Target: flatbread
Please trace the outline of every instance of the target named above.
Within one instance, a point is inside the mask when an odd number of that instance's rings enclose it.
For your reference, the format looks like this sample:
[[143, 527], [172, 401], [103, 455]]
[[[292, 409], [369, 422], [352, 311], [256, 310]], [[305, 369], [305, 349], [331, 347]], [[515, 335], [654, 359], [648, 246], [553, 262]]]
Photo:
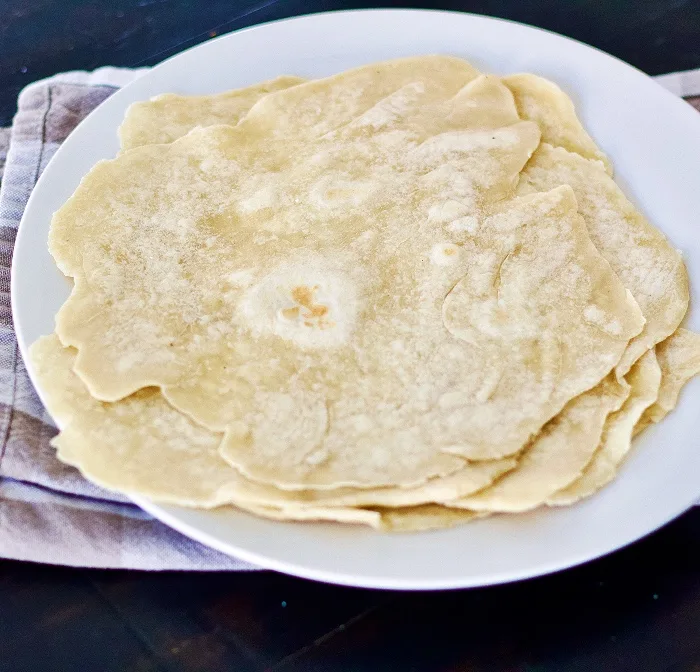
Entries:
[[393, 487], [356, 489], [352, 488], [337, 488], [330, 490], [304, 490], [288, 491], [269, 488], [256, 493], [251, 493], [246, 501], [263, 506], [292, 506], [301, 508], [326, 507], [408, 507], [431, 503], [444, 503], [479, 491], [489, 486], [495, 479], [514, 468], [517, 463], [515, 458], [501, 458], [503, 459], [467, 463], [457, 471], [441, 478], [433, 478], [416, 487]]
[[[436, 438], [443, 431], [445, 450], [453, 451], [471, 449], [470, 457], [492, 458], [510, 444], [510, 452], [518, 450], [526, 437], [538, 430], [540, 421], [525, 415], [537, 403], [556, 404], [562, 391], [569, 398], [598, 381], [602, 370], [611, 370], [624, 348], [624, 338], [606, 361], [601, 360], [599, 348], [588, 348], [578, 356], [571, 354], [591, 339], [608, 346], [633, 324], [637, 330], [641, 323], [636, 307], [619, 285], [617, 296], [606, 293], [595, 311], [574, 302], [567, 290], [568, 303], [548, 292], [557, 292], [556, 283], [545, 283], [545, 278], [574, 276], [583, 271], [580, 261], [590, 255], [597, 257], [574, 210], [575, 205], [570, 190], [564, 187], [551, 193], [519, 201], [514, 207], [485, 220], [482, 229], [485, 243], [510, 245], [497, 254], [491, 254], [492, 268], [478, 266], [475, 261], [488, 258], [479, 248], [469, 255], [473, 262], [445, 300], [442, 319], [450, 333], [467, 342], [481, 356], [458, 370], [459, 360], [452, 362], [452, 372], [461, 383], [479, 366], [485, 366], [488, 375], [486, 392], [467, 406], [465, 420], [471, 427], [449, 436], [439, 412], [427, 413], [425, 431]], [[260, 452], [269, 442], [261, 442], [260, 448], [227, 432], [222, 447], [222, 455], [252, 478], [272, 481], [285, 488], [288, 472], [299, 467], [282, 448], [273, 461]], [[556, 343], [546, 341], [547, 327], [526, 320], [530, 317], [517, 312], [524, 294], [530, 296], [534, 304], [548, 307], [537, 312], [545, 319], [560, 319], [552, 306], [558, 307], [567, 314], [567, 334], [557, 337]], [[337, 479], [359, 467], [347, 463], [358, 458], [355, 452], [362, 434], [345, 442], [356, 449], [350, 454], [342, 454], [342, 445], [331, 451], [323, 462], [316, 466], [316, 477], [334, 470], [336, 475], [313, 483], [337, 483]], [[484, 338], [498, 331], [498, 324], [508, 324], [508, 318], [513, 319], [512, 328], [537, 334], [537, 349], [512, 347], [513, 340], [506, 337], [507, 347], [501, 348], [499, 339], [485, 345]], [[373, 436], [361, 469], [383, 457], [376, 447], [390, 448], [397, 435], [395, 431], [390, 434]], [[454, 400], [454, 408], [446, 406], [453, 423], [470, 398], [467, 390], [445, 398]], [[593, 281], [590, 285], [614, 288], [616, 282], [605, 263], [593, 264], [586, 272], [611, 276], [604, 282]], [[568, 265], [566, 256], [557, 257], [552, 250], [571, 234], [575, 241], [567, 251], [577, 260], [575, 268]], [[409, 375], [425, 389], [439, 377], [439, 371], [415, 371]], [[369, 380], [352, 383], [361, 388], [360, 397], [367, 398], [377, 389], [388, 390], [390, 382], [363, 387]], [[411, 448], [396, 446], [393, 460], [386, 459], [387, 470]], [[622, 316], [627, 311], [627, 323], [599, 320], [599, 310], [602, 314]], [[522, 427], [517, 443], [506, 432], [517, 419]], [[488, 449], [478, 453], [473, 437], [488, 436]], [[420, 419], [415, 413], [403, 416], [397, 426], [406, 427]], [[507, 229], [510, 224], [525, 230], [509, 243]], [[513, 401], [512, 393], [528, 399], [524, 407]], [[488, 304], [497, 293], [502, 311]], [[470, 294], [476, 288], [482, 288], [475, 302]], [[575, 386], [564, 387], [572, 375], [576, 380]], [[596, 372], [587, 379], [581, 379], [587, 369]], [[556, 370], [558, 375], [559, 390], [551, 376]], [[401, 362], [391, 368], [403, 375]], [[516, 339], [520, 347], [531, 342]], [[587, 322], [584, 315], [592, 316], [593, 322]], [[604, 329], [615, 332], [614, 339]], [[331, 427], [327, 436], [335, 437]], [[402, 352], [403, 367], [407, 356]], [[519, 246], [514, 254], [511, 245]]]
[[[588, 241], [569, 191], [523, 202], [490, 218], [482, 218], [489, 201], [503, 198], [539, 137], [528, 121], [485, 131], [482, 116], [464, 112], [421, 134], [424, 108], [385, 125], [348, 125], [313, 143], [261, 142], [243, 127], [198, 129], [172, 144], [139, 148], [98, 166], [53, 221], [52, 249], [63, 269], [76, 278], [73, 296], [58, 317], [61, 340], [80, 349], [76, 369], [95, 395], [109, 401], [149, 384], [160, 384], [170, 402], [214, 431], [227, 430], [221, 453], [248, 476], [289, 488], [355, 486], [412, 485], [460, 470], [464, 458], [490, 459], [513, 453], [573, 396], [596, 384], [617, 360], [625, 343], [642, 324], [637, 310]], [[513, 101], [494, 78], [476, 78], [450, 101], [454, 110], [471, 110], [483, 100], [503, 100], [517, 119]], [[259, 183], [252, 189], [246, 181], [262, 176], [288, 201], [266, 208]], [[500, 311], [494, 302], [522, 303], [524, 291], [544, 315]], [[575, 325], [563, 343], [547, 334], [559, 319]], [[527, 399], [522, 417], [511, 412], [513, 390]], [[529, 250], [543, 239], [562, 255]], [[463, 310], [481, 282], [476, 312]], [[562, 367], [558, 389], [550, 395], [554, 371]], [[424, 409], [433, 394], [442, 399], [442, 407]], [[448, 398], [472, 400], [450, 409]], [[525, 333], [512, 353], [512, 334]], [[478, 130], [463, 129], [470, 114]], [[543, 216], [553, 227], [531, 225]], [[580, 304], [568, 297], [581, 289]], [[558, 274], [562, 283], [541, 282]], [[582, 276], [569, 280], [565, 268]], [[98, 222], [113, 220], [108, 232]], [[468, 263], [475, 255], [483, 266]], [[401, 364], [388, 368], [392, 356]]]
[[536, 75], [526, 73], [507, 76], [501, 79], [513, 94], [520, 118], [536, 122], [542, 132], [542, 141], [556, 147], [560, 147], [589, 159], [600, 161], [604, 164], [608, 174], [612, 175], [612, 167], [607, 157], [596, 145], [579, 120], [572, 100], [555, 83]]
[[[480, 356], [473, 360], [452, 359], [448, 397], [441, 387], [442, 406], [420, 417], [418, 408], [396, 420], [394, 427], [406, 429], [413, 425], [418, 435], [442, 439], [443, 450], [474, 459], [491, 459], [515, 453], [542, 424], [542, 416], [527, 415], [546, 407], [547, 419], [558, 411], [557, 405], [595, 384], [614, 366], [626, 343], [625, 336], [641, 326], [638, 310], [618, 283], [616, 293], [603, 293], [593, 305], [586, 294], [585, 304], [576, 303], [572, 286], [559, 287], [550, 278], [585, 278], [586, 293], [593, 287], [615, 288], [616, 278], [597, 255], [576, 212], [570, 189], [563, 187], [548, 194], [517, 201], [509, 208], [483, 221], [480, 240], [463, 243], [471, 262], [459, 273], [465, 273], [446, 296], [442, 308], [442, 322], [452, 336], [467, 343]], [[415, 443], [397, 444], [402, 432], [356, 434], [342, 445], [330, 443], [337, 437], [332, 426], [327, 431], [325, 460], [309, 466], [307, 484], [335, 483], [346, 474], [384, 462], [386, 471], [415, 447]], [[274, 482], [280, 487], [288, 487], [288, 472], [300, 469], [297, 458], [281, 446], [273, 461], [262, 453], [270, 439], [255, 446], [248, 436], [227, 431], [221, 449], [223, 456], [252, 479]], [[391, 370], [427, 389], [445, 380], [445, 372], [425, 367], [406, 370], [412, 348], [404, 348]], [[348, 389], [347, 398], [358, 394], [363, 400], [371, 397], [376, 389], [391, 390], [391, 381], [379, 383], [367, 375]], [[548, 320], [566, 320], [566, 332], [549, 341]], [[471, 390], [465, 385], [478, 367], [483, 367], [485, 377]], [[356, 466], [358, 444], [368, 439], [366, 460]], [[598, 347], [581, 347], [595, 341], [612, 350], [607, 358]], [[558, 257], [553, 250], [569, 239], [569, 247]], [[380, 356], [385, 361], [392, 355], [390, 342]], [[518, 312], [531, 300], [533, 313]], [[372, 342], [380, 343], [383, 333], [373, 332]], [[459, 418], [464, 423], [457, 432], [451, 433]], [[388, 453], [395, 451], [392, 458], [380, 454], [379, 445]], [[558, 297], [562, 288], [568, 295], [565, 303]], [[344, 453], [344, 445], [354, 446], [352, 454]], [[370, 422], [372, 405], [363, 413]], [[379, 362], [365, 371], [372, 371], [381, 366]], [[428, 330], [421, 325], [412, 334]], [[411, 296], [408, 286], [401, 296]], [[475, 441], [484, 436], [481, 446]]]
[[245, 507], [247, 511], [266, 518], [283, 521], [334, 522], [364, 524], [385, 532], [414, 532], [444, 529], [475, 520], [485, 515], [465, 510], [452, 509], [438, 505], [426, 505], [393, 509], [384, 509], [330, 508], [316, 507], [303, 509], [294, 507], [284, 508], [257, 506]]
[[[644, 331], [633, 341], [617, 367], [618, 377], [622, 377], [643, 353], [673, 332], [686, 313], [689, 293], [686, 273], [680, 254], [669, 245], [668, 241], [637, 212], [610, 178], [612, 166], [580, 124], [572, 102], [555, 84], [534, 75], [525, 74], [506, 77], [502, 80], [513, 93], [520, 116], [537, 122], [542, 132], [543, 143], [533, 157], [524, 172], [520, 188], [521, 193], [547, 188], [559, 183], [569, 184], [574, 189], [581, 213], [586, 222], [594, 242], [638, 302], [647, 321]], [[611, 441], [625, 442], [624, 434], [628, 423], [621, 422], [619, 413], [611, 416], [610, 423], [623, 428], [611, 432]], [[630, 401], [626, 417], [632, 417], [652, 392]]]
[[196, 427], [181, 414], [169, 407], [155, 390], [143, 390], [130, 399], [111, 404], [98, 403], [91, 398], [80, 381], [70, 370], [75, 354], [63, 347], [54, 335], [39, 340], [32, 348], [32, 359], [51, 413], [65, 428], [53, 442], [62, 460], [81, 469], [91, 480], [106, 487], [181, 505], [212, 507], [234, 501], [241, 508], [264, 517], [282, 520], [327, 520], [368, 525], [389, 530], [399, 524], [404, 530], [415, 526], [413, 509], [408, 508], [395, 515], [388, 515], [386, 524], [381, 513], [357, 508], [310, 506], [284, 509], [257, 505], [243, 495], [257, 491], [258, 496], [264, 488], [244, 482], [239, 475], [219, 458], [216, 449], [221, 437]]
[[449, 506], [488, 512], [519, 512], [531, 510], [541, 505], [552, 495], [578, 478], [586, 467], [599, 445], [606, 420], [611, 413], [619, 409], [629, 394], [629, 385], [620, 384], [612, 374], [592, 390], [574, 399], [565, 406], [562, 412], [548, 423], [524, 452], [516, 468], [505, 475], [492, 486], [474, 495], [450, 502]]
[[169, 93], [157, 96], [149, 100], [135, 103], [130, 106], [118, 131], [122, 151], [148, 144], [169, 143], [183, 136], [197, 126], [209, 126], [223, 124], [236, 125], [259, 99], [270, 93], [288, 88], [306, 81], [302, 78], [291, 76], [281, 76], [274, 79], [247, 87], [213, 95], [188, 96]]
[[[320, 137], [333, 132], [357, 119], [366, 128], [378, 128], [390, 125], [405, 116], [410, 110], [420, 110], [438, 100], [449, 100], [466, 85], [480, 75], [479, 71], [464, 60], [449, 56], [431, 55], [395, 59], [348, 70], [327, 78], [311, 81], [296, 87], [264, 97], [253, 106], [246, 117], [246, 124], [251, 132], [277, 139], [296, 138], [301, 141]], [[517, 110], [513, 110], [517, 120]]]
[[570, 185], [575, 194], [580, 214], [584, 219], [593, 242], [638, 303], [646, 320], [645, 329], [632, 342], [617, 367], [618, 375], [623, 376], [641, 355], [675, 331], [687, 311], [689, 296], [687, 274], [681, 256], [661, 232], [650, 224], [633, 206], [600, 164], [563, 149], [542, 143], [522, 173], [519, 188], [520, 193], [538, 192], [562, 184]]
[[686, 383], [700, 372], [700, 335], [686, 329], [680, 328], [665, 341], [656, 345], [656, 354], [662, 375], [658, 396], [655, 402], [645, 410], [634, 431], [635, 435], [650, 424], [659, 422], [670, 412], [675, 408], [681, 390]]
[[448, 508], [444, 506], [427, 504], [422, 506], [399, 509], [376, 509], [381, 516], [379, 526], [381, 530], [391, 532], [416, 532], [449, 528], [481, 518], [486, 514], [470, 511]]
[[72, 370], [76, 351], [62, 346], [55, 334], [41, 339], [32, 346], [30, 354], [50, 412], [63, 430], [53, 441], [61, 460], [78, 468], [91, 480], [107, 488], [171, 503], [189, 506], [210, 507], [233, 503], [248, 510], [290, 506], [308, 510], [297, 515], [312, 516], [330, 506], [338, 508], [363, 505], [404, 506], [443, 499], [453, 499], [459, 492], [469, 493], [484, 487], [515, 464], [514, 459], [468, 465], [441, 483], [430, 482], [415, 490], [384, 489], [376, 490], [290, 493], [247, 481], [219, 457], [218, 448], [222, 436], [194, 425], [188, 418], [171, 407], [155, 388], [141, 390], [128, 398], [111, 404], [94, 400]]
[[581, 477], [565, 488], [548, 498], [547, 504], [559, 506], [571, 504], [592, 494], [613, 480], [620, 465], [630, 450], [633, 430], [643, 412], [656, 400], [661, 380], [661, 370], [657, 362], [655, 352], [651, 349], [637, 361], [626, 377], [630, 387], [630, 394], [621, 409], [610, 416], [605, 428], [600, 446]]
[[[378, 529], [384, 529], [391, 532], [391, 523], [384, 525], [382, 512], [358, 508], [346, 508], [336, 507], [332, 508], [318, 507], [299, 508], [295, 507], [283, 508], [250, 504], [247, 504], [241, 508], [246, 511], [264, 518], [281, 521], [312, 522], [336, 522], [350, 524], [363, 524]], [[407, 520], [408, 525], [412, 523]]]
[[571, 503], [609, 482], [629, 449], [633, 427], [661, 419], [675, 404], [682, 383], [700, 370], [700, 336], [676, 328], [687, 308], [688, 286], [680, 255], [636, 212], [611, 179], [611, 165], [580, 124], [570, 99], [552, 83], [531, 75], [487, 77], [457, 58], [431, 56], [381, 63], [313, 82], [287, 77], [216, 96], [190, 97], [168, 95], [131, 107], [121, 130], [124, 152], [118, 160], [99, 164], [53, 220], [50, 245], [58, 264], [74, 281], [74, 291], [57, 318], [58, 335], [40, 340], [31, 351], [51, 411], [63, 429], [54, 441], [60, 457], [100, 485], [170, 503], [208, 508], [229, 504], [270, 519], [356, 523], [387, 531], [439, 529], [489, 514]]
[[80, 469], [85, 476], [98, 485], [130, 494], [139, 494], [164, 502], [208, 508], [231, 502], [231, 488], [243, 479], [217, 454], [221, 436], [200, 427], [170, 406], [155, 388], [140, 390], [130, 397], [115, 404], [104, 404], [91, 397], [82, 382], [72, 371], [76, 351], [63, 347], [55, 335], [40, 338], [30, 349], [30, 357], [49, 412], [63, 430], [51, 441], [61, 460]]

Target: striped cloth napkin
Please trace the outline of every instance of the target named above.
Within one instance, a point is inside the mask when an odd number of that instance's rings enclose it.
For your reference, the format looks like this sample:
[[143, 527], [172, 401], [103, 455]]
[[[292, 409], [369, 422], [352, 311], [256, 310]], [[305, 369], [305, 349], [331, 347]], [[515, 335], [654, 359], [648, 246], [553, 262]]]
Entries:
[[[18, 111], [11, 128], [0, 129], [0, 545], [0, 558], [85, 567], [120, 568], [155, 570], [252, 570], [252, 565], [202, 546], [165, 526], [119, 495], [90, 484], [74, 469], [59, 462], [49, 443], [56, 429], [32, 388], [19, 352], [12, 324], [10, 304], [10, 268], [16, 231], [29, 196], [41, 172], [65, 138], [88, 113], [118, 89], [146, 71], [104, 68], [91, 72], [68, 72], [27, 86], [19, 96]], [[684, 97], [700, 111], [700, 70], [659, 76], [658, 81], [669, 90]]]

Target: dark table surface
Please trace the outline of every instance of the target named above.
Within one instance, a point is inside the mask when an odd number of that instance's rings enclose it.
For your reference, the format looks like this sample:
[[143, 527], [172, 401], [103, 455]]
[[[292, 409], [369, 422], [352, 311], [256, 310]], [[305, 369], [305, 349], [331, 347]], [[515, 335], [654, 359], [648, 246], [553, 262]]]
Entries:
[[[69, 569], [0, 561], [0, 672], [180, 671], [261, 670], [332, 672], [336, 670], [475, 672], [599, 672], [607, 671], [700, 672], [700, 507], [644, 540], [609, 557], [560, 574], [511, 585], [476, 590], [421, 594], [383, 592], [334, 587], [270, 573], [147, 573]], [[18, 90], [30, 81], [67, 69], [90, 69], [104, 65], [146, 66], [213, 36], [259, 22], [315, 11], [371, 6], [361, 2], [282, 0], [0, 0], [0, 126], [10, 123]], [[460, 0], [435, 3], [382, 3], [386, 6], [428, 6], [476, 12], [522, 21], [573, 36], [619, 56], [651, 74], [700, 67], [700, 2], [685, 0]]]

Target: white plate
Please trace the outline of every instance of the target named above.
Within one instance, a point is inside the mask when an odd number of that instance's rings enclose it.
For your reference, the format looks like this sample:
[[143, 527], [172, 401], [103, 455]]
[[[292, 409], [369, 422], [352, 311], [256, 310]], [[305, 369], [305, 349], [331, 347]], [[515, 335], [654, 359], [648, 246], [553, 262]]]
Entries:
[[[263, 25], [213, 40], [168, 60], [108, 99], [76, 129], [51, 161], [32, 194], [21, 225], [15, 248], [12, 281], [13, 314], [22, 355], [38, 336], [52, 331], [56, 312], [69, 293], [68, 285], [47, 253], [46, 242], [51, 214], [67, 199], [96, 160], [112, 157], [118, 149], [116, 130], [129, 104], [165, 92], [204, 94], [242, 86], [285, 73], [318, 78], [356, 65], [402, 56], [441, 52], [464, 57], [486, 72], [505, 73], [528, 71], [553, 79], [573, 97], [586, 127], [614, 161], [618, 182], [647, 215], [684, 251], [694, 288], [700, 288], [700, 245], [696, 228], [700, 210], [700, 115], [639, 71], [606, 54], [561, 36], [515, 23], [464, 14], [443, 12], [382, 10], [320, 14]], [[544, 574], [593, 559], [640, 538], [682, 513], [700, 496], [700, 415], [697, 411], [700, 381], [694, 381], [683, 396], [679, 408], [662, 425], [645, 433], [617, 481], [598, 495], [569, 509], [545, 510], [517, 517], [495, 517], [446, 531], [406, 535], [384, 535], [365, 529], [319, 524], [289, 524], [266, 521], [232, 510], [207, 512], [160, 505], [138, 498], [137, 503], [168, 525], [212, 547], [269, 568], [314, 579], [359, 586], [412, 589], [454, 588], [492, 584]]]

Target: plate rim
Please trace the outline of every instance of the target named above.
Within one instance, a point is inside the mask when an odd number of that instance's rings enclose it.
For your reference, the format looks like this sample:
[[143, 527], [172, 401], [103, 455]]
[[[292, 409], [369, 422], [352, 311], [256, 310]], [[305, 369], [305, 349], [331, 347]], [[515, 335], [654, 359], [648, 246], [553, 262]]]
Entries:
[[[399, 579], [380, 576], [363, 575], [360, 579], [347, 573], [318, 569], [309, 569], [302, 565], [269, 557], [252, 550], [241, 548], [231, 551], [231, 545], [183, 522], [169, 513], [169, 506], [162, 506], [141, 496], [131, 496], [130, 499], [142, 509], [166, 525], [187, 537], [223, 554], [250, 563], [260, 570], [269, 570], [304, 579], [342, 586], [369, 589], [418, 592], [427, 591], [448, 591], [504, 585], [560, 573], [607, 557], [643, 540], [683, 515], [695, 505], [695, 498], [679, 513], [670, 515], [656, 527], [641, 534], [633, 534], [627, 539], [595, 555], [582, 554], [577, 558], [542, 565], [517, 572], [499, 572], [491, 574], [487, 580], [478, 577], [459, 579]], [[429, 530], [411, 534], [431, 534], [442, 530]]]

